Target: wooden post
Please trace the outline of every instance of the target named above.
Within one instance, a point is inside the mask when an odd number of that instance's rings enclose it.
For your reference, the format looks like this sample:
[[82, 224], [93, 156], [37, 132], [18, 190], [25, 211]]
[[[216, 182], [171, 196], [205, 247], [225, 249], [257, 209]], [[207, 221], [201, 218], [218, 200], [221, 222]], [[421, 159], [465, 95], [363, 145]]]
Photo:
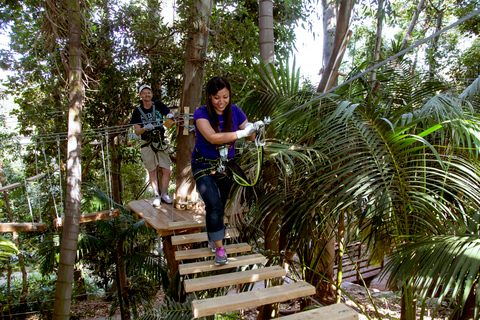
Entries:
[[177, 273], [178, 269], [178, 263], [175, 259], [175, 249], [173, 245], [172, 246], [171, 236], [162, 236], [163, 251], [168, 265], [169, 266], [170, 274], [172, 277]]

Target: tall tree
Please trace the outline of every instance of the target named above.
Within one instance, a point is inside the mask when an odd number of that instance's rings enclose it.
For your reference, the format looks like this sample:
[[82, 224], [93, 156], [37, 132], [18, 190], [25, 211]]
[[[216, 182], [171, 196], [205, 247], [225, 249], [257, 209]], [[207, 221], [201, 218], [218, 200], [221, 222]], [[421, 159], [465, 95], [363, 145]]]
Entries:
[[349, 37], [350, 37], [348, 32], [349, 28], [350, 19], [354, 4], [354, 0], [341, 0], [339, 4], [335, 30], [334, 41], [333, 40], [332, 52], [324, 69], [321, 80], [317, 88], [317, 92], [323, 92], [329, 89], [327, 88], [332, 85], [337, 76], [338, 69], [342, 60], [346, 43], [348, 43]]
[[[384, 6], [385, 0], [378, 0], [377, 16], [375, 45], [374, 50], [372, 62], [379, 62], [381, 56], [382, 38], [382, 34], [385, 15], [385, 11]], [[376, 77], [377, 74], [375, 69], [370, 75], [370, 79], [372, 87], [375, 87]]]
[[407, 43], [411, 36], [413, 32], [415, 26], [418, 20], [418, 18], [424, 7], [424, 0], [419, 0], [418, 3], [417, 7], [410, 21], [409, 27], [408, 28], [402, 41], [400, 48], [400, 50], [404, 49], [406, 47]]
[[[205, 60], [207, 51], [209, 23], [213, 2], [212, 0], [196, 0], [188, 11], [188, 20], [191, 27], [188, 33], [184, 59], [183, 88], [181, 104], [181, 113], [193, 113], [201, 104], [203, 85]], [[190, 159], [195, 143], [195, 133], [186, 127], [180, 127], [178, 138], [177, 154], [176, 175], [177, 179], [176, 200], [179, 203], [184, 203], [190, 200], [197, 200], [192, 198], [194, 195], [195, 185], [191, 171], [190, 164]], [[190, 123], [184, 123], [187, 125], [193, 125]]]
[[70, 312], [74, 266], [76, 260], [79, 229], [79, 223], [81, 212], [81, 160], [82, 138], [82, 109], [84, 97], [84, 92], [82, 62], [82, 18], [80, 13], [81, 3], [77, 0], [70, 0], [66, 2], [68, 29], [68, 37], [67, 46], [69, 59], [68, 64], [69, 108], [68, 116], [67, 179], [65, 206], [65, 219], [61, 241], [60, 255], [53, 315], [54, 320], [69, 319]]

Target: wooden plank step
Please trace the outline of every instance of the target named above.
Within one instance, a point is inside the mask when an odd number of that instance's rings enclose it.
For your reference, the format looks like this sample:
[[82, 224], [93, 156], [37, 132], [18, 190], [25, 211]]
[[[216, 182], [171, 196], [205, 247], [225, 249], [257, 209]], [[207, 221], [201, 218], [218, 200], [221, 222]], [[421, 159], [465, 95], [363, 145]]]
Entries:
[[[204, 242], [208, 241], [208, 237], [206, 232], [201, 233], [185, 234], [176, 236], [172, 236], [171, 241], [172, 239], [172, 245], [177, 245], [193, 243]], [[225, 238], [235, 238], [239, 236], [239, 233], [237, 229], [233, 228], [227, 228], [225, 232]]]
[[0, 188], [0, 192], [10, 190], [8, 189], [12, 189], [18, 187], [22, 185], [21, 183], [16, 183], [12, 184], [9, 185], [5, 186], [4, 186]]
[[265, 263], [266, 259], [263, 255], [259, 254], [254, 254], [250, 255], [247, 255], [235, 257], [228, 257], [228, 264], [219, 266], [214, 265], [214, 259], [206, 261], [197, 262], [179, 265], [179, 271], [180, 275], [191, 274], [210, 271], [234, 268], [247, 265], [260, 264]]
[[342, 303], [335, 304], [310, 310], [296, 313], [291, 315], [286, 316], [282, 316], [281, 319], [290, 320], [347, 320], [359, 320], [359, 314], [355, 311], [346, 305]]
[[186, 292], [190, 292], [234, 285], [239, 284], [248, 283], [279, 277], [286, 276], [286, 271], [282, 267], [278, 266], [269, 267], [230, 273], [191, 279], [184, 280], [184, 284]]
[[46, 230], [47, 228], [45, 223], [0, 223], [0, 232], [41, 232]]
[[42, 173], [28, 178], [26, 179], [25, 180], [29, 182], [33, 182], [34, 181], [42, 178], [45, 177], [46, 174], [44, 173]]
[[168, 230], [181, 230], [190, 229], [201, 228], [206, 226], [205, 220], [186, 220], [188, 221], [183, 221], [169, 222], [168, 225]]
[[195, 318], [203, 317], [216, 314], [238, 310], [264, 305], [298, 298], [315, 294], [315, 287], [303, 281], [299, 281], [299, 282], [271, 287], [264, 289], [240, 293], [233, 295], [229, 295], [201, 300], [192, 300], [192, 308]]
[[[194, 259], [206, 257], [215, 256], [215, 252], [212, 252], [210, 248], [198, 248], [200, 249], [195, 249], [175, 251], [175, 260], [180, 261], [178, 260]], [[251, 246], [246, 243], [237, 243], [233, 244], [225, 245], [224, 247], [228, 254], [247, 252], [251, 251]]]

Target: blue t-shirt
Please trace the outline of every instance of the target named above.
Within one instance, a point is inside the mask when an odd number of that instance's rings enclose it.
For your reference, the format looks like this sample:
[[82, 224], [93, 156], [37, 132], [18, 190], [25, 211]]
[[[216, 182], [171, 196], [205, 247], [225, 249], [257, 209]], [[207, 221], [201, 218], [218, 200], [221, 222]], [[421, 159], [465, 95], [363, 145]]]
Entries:
[[[198, 129], [195, 124], [196, 139], [194, 151], [192, 153], [192, 162], [197, 163], [194, 158], [195, 149], [199, 152], [201, 156], [207, 159], [216, 159], [220, 157], [218, 145], [212, 144], [206, 140]], [[232, 131], [234, 132], [238, 130], [239, 125], [241, 125], [247, 118], [243, 111], [236, 105], [232, 105]], [[202, 106], [194, 111], [194, 124], [197, 119], [208, 119], [211, 125], [212, 122], [208, 114], [206, 106]], [[235, 141], [231, 141], [228, 153], [228, 159], [234, 158], [235, 152]], [[223, 132], [223, 126], [224, 124], [223, 115], [217, 115], [221, 132]]]

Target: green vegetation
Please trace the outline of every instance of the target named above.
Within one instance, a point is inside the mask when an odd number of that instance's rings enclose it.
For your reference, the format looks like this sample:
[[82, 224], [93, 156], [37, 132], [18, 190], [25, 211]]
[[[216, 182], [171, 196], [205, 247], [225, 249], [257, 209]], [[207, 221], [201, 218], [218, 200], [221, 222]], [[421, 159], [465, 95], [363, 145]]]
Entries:
[[[335, 245], [361, 239], [375, 265], [387, 261], [383, 272], [392, 288], [402, 299], [402, 319], [416, 319], [418, 308], [423, 318], [428, 297], [436, 296], [452, 309], [452, 318], [480, 318], [478, 286], [480, 274], [480, 118], [480, 68], [478, 16], [376, 69], [374, 77], [363, 72], [375, 64], [376, 18], [383, 15], [386, 26], [395, 34], [382, 42], [380, 60], [388, 59], [405, 48], [433, 33], [480, 8], [475, 0], [426, 2], [410, 37], [404, 38], [418, 3], [411, 1], [385, 3], [385, 12], [376, 12], [374, 2], [357, 2], [353, 8], [351, 26], [353, 33], [339, 69], [338, 83], [349, 82], [327, 94], [316, 92], [315, 79], [304, 79], [290, 57], [295, 49], [294, 25], [311, 22], [316, 3], [293, 1], [274, 1], [275, 65], [264, 66], [259, 59], [258, 2], [215, 1], [208, 30], [208, 44], [204, 56], [204, 79], [220, 74], [231, 79], [235, 102], [246, 112], [250, 123], [269, 117], [273, 120], [266, 127], [262, 169], [255, 187], [238, 187], [229, 208], [243, 211], [241, 238], [269, 257], [269, 263], [289, 263], [293, 275], [317, 286], [316, 300], [326, 304], [337, 301], [341, 281], [333, 278]], [[151, 196], [139, 153], [139, 144], [129, 129], [130, 114], [138, 103], [136, 88], [144, 82], [152, 85], [155, 98], [172, 107], [182, 104], [185, 50], [188, 35], [196, 28], [188, 19], [194, 1], [180, 1], [176, 21], [165, 23], [159, 1], [102, 1], [82, 2], [82, 79], [85, 86], [82, 118], [82, 189], [81, 210], [84, 214], [113, 208], [120, 209], [120, 217], [80, 225], [74, 275], [73, 301], [99, 295], [112, 301], [111, 315], [120, 310], [125, 319], [191, 319], [190, 300], [183, 290], [182, 277], [170, 273], [158, 234], [135, 217], [126, 205], [132, 200]], [[0, 92], [2, 96], [14, 97], [15, 106], [8, 114], [0, 110], [0, 166], [2, 186], [18, 182], [25, 185], [4, 192], [0, 200], [0, 223], [42, 221], [48, 225], [47, 232], [6, 234], [0, 237], [0, 273], [6, 281], [0, 287], [0, 310], [6, 315], [33, 312], [48, 320], [53, 312], [56, 277], [60, 267], [61, 229], [53, 224], [65, 215], [69, 160], [67, 134], [70, 87], [68, 18], [58, 12], [67, 12], [62, 3], [48, 1], [51, 7], [39, 7], [35, 1], [6, 1], [0, 11], [1, 29], [10, 33], [9, 49], [0, 50], [0, 67], [9, 73]], [[259, 148], [245, 142], [240, 163], [251, 179], [255, 175]], [[159, 289], [166, 294], [161, 306], [153, 306]], [[46, 177], [30, 183], [24, 179], [46, 172]], [[199, 296], [223, 295], [223, 290], [208, 290]], [[174, 128], [169, 133], [173, 148], [178, 144]], [[222, 319], [240, 317], [234, 314], [217, 316]], [[9, 128], [14, 119], [18, 122], [13, 133]], [[12, 276], [27, 271], [28, 278]], [[169, 190], [175, 190], [175, 173]]]

